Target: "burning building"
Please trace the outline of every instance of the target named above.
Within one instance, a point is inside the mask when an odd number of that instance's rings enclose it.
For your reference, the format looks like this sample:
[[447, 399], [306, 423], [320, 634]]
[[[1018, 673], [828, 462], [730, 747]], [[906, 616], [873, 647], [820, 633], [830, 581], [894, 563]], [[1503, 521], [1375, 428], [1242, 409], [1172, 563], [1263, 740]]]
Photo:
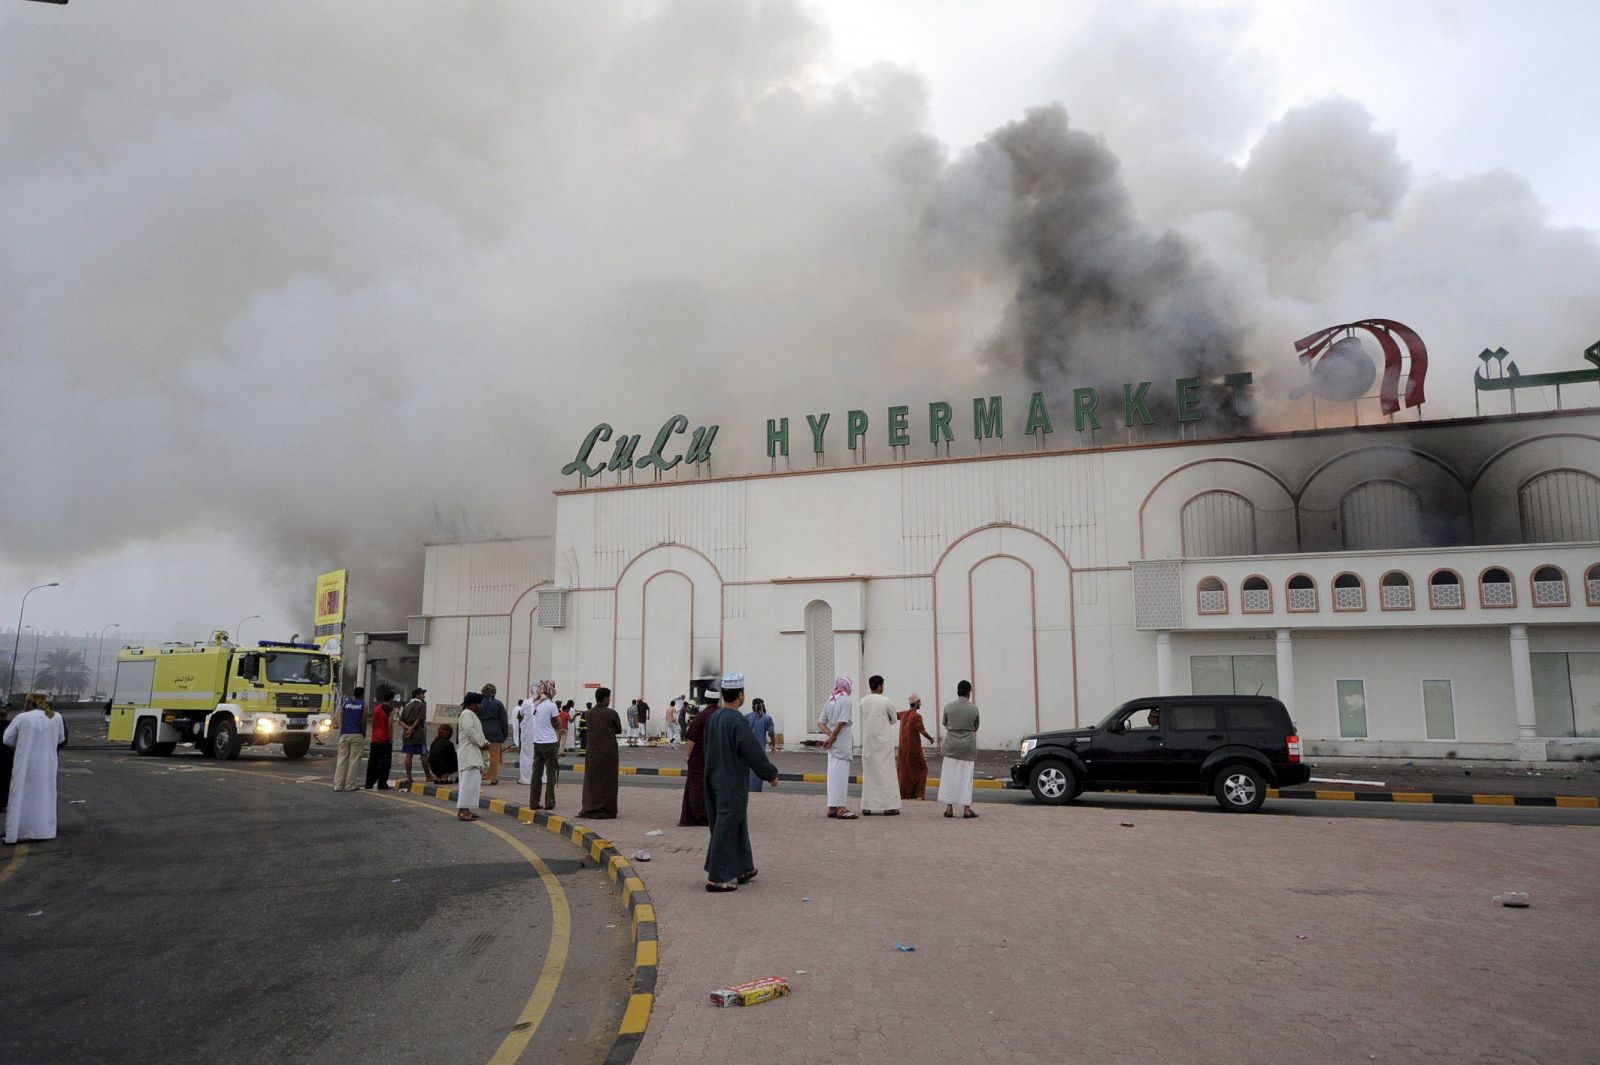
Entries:
[[[738, 668], [772, 711], [787, 742], [809, 736], [836, 674], [883, 674], [896, 701], [915, 689], [938, 706], [963, 678], [975, 683], [985, 747], [1014, 747], [1029, 733], [1093, 723], [1126, 699], [1163, 694], [1273, 694], [1287, 703], [1312, 754], [1544, 759], [1600, 752], [1600, 438], [1594, 408], [1285, 430], [1202, 416], [1208, 407], [1233, 407], [1249, 375], [1232, 375], [1218, 391], [1198, 378], [1154, 382], [1163, 404], [1138, 403], [1138, 383], [1068, 394], [921, 406], [766, 418], [766, 451], [745, 461], [760, 472], [711, 475], [716, 429], [674, 416], [653, 434], [602, 427], [567, 467], [578, 483], [556, 494], [554, 538], [430, 546], [418, 636], [423, 642], [422, 681], [439, 698], [492, 681], [515, 693], [550, 675], [574, 698], [587, 683], [662, 706], [701, 675]], [[1397, 402], [1421, 398], [1421, 374], [1409, 375]], [[1323, 380], [1358, 380], [1357, 395], [1378, 376], [1342, 371]], [[951, 454], [951, 436], [968, 438], [968, 454]]]

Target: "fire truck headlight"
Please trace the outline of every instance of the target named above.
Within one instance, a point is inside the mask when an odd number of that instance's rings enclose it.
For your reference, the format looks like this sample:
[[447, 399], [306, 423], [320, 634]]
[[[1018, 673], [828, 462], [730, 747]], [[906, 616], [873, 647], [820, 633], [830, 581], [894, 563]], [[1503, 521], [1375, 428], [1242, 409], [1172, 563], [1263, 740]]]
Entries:
[[331, 720], [327, 718], [323, 718], [318, 722], [317, 729], [320, 732], [327, 732], [331, 730]]
[[276, 722], [270, 718], [261, 718], [256, 721], [255, 726], [255, 730], [259, 733], [270, 733], [276, 731]]

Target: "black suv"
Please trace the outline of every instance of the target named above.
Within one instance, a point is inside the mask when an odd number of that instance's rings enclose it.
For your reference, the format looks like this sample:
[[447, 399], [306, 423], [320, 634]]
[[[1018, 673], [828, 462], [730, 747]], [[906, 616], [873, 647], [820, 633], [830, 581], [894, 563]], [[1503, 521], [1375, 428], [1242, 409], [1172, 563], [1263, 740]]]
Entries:
[[1011, 787], [1028, 787], [1039, 802], [1065, 804], [1086, 789], [1211, 793], [1228, 812], [1254, 812], [1265, 801], [1267, 788], [1306, 783], [1311, 768], [1301, 761], [1301, 744], [1287, 709], [1277, 699], [1259, 696], [1174, 696], [1136, 699], [1122, 705], [1094, 727], [1042, 733], [1023, 740], [1020, 762], [1011, 768]]

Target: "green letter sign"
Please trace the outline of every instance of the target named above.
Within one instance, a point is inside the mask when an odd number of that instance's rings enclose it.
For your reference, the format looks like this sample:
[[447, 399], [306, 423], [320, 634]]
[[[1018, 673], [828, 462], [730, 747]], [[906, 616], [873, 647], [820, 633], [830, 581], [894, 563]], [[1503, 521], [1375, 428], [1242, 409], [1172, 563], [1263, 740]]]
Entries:
[[1080, 432], [1084, 430], [1086, 423], [1093, 429], [1099, 429], [1101, 424], [1097, 414], [1098, 394], [1095, 388], [1075, 388], [1074, 393], [1074, 420], [1075, 430]]
[[905, 406], [893, 406], [888, 408], [888, 442], [891, 447], [903, 447], [909, 445], [910, 439], [907, 424], [909, 408]]
[[929, 404], [930, 432], [930, 442], [936, 445], [941, 442], [941, 433], [943, 442], [948, 443], [953, 440], [953, 434], [950, 428], [950, 422], [954, 411], [948, 402], [936, 401]]
[[774, 458], [779, 451], [785, 457], [789, 457], [789, 419], [785, 417], [776, 422], [771, 419], [767, 419], [767, 454], [769, 458]]
[[847, 415], [847, 446], [852, 452], [856, 449], [861, 438], [866, 432], [868, 425], [868, 417], [865, 411], [859, 410], [850, 410]]
[[1129, 384], [1124, 384], [1124, 411], [1125, 425], [1134, 426], [1136, 413], [1141, 425], [1151, 425], [1153, 420], [1147, 406], [1145, 397], [1152, 382], [1145, 381], [1138, 384], [1137, 388]]
[[973, 400], [975, 439], [980, 441], [986, 438], [1003, 437], [1003, 416], [1002, 399], [998, 396], [991, 396], [987, 402], [980, 398]]
[[807, 420], [813, 437], [814, 453], [821, 455], [824, 450], [824, 433], [830, 417], [829, 413], [823, 413], [819, 416], [807, 415]]
[[1024, 432], [1026, 436], [1040, 430], [1046, 434], [1054, 431], [1043, 392], [1034, 392], [1031, 398], [1029, 412]]

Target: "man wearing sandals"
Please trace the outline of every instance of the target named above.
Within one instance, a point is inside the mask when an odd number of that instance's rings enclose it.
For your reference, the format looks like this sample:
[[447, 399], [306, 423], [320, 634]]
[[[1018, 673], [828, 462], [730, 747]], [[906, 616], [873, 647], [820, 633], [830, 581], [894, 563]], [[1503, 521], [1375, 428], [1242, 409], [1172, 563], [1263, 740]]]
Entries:
[[748, 830], [749, 779], [752, 773], [776, 787], [779, 772], [762, 749], [745, 717], [737, 712], [745, 702], [745, 679], [742, 673], [732, 672], [721, 678], [721, 707], [733, 713], [708, 714], [702, 741], [706, 756], [704, 774], [710, 841], [705, 862], [707, 892], [731, 892], [757, 876]]
[[835, 819], [856, 819], [856, 815], [848, 809], [848, 789], [854, 744], [852, 727], [853, 717], [852, 682], [848, 676], [840, 675], [836, 680], [833, 692], [818, 723], [818, 730], [828, 735], [822, 746], [828, 752], [827, 765], [827, 817]]
[[970, 698], [973, 689], [970, 681], [962, 680], [957, 687], [957, 698], [943, 707], [943, 724], [942, 759], [938, 800], [946, 803], [945, 818], [953, 817], [954, 806], [963, 806], [963, 818], [978, 817], [971, 807], [974, 771], [977, 752], [976, 734], [979, 724], [979, 711]]
[[484, 697], [481, 693], [471, 692], [465, 694], [457, 724], [456, 745], [458, 764], [459, 788], [457, 799], [458, 819], [465, 821], [478, 820], [478, 815], [474, 812], [478, 805], [484, 770], [489, 766], [489, 743], [478, 715]]

